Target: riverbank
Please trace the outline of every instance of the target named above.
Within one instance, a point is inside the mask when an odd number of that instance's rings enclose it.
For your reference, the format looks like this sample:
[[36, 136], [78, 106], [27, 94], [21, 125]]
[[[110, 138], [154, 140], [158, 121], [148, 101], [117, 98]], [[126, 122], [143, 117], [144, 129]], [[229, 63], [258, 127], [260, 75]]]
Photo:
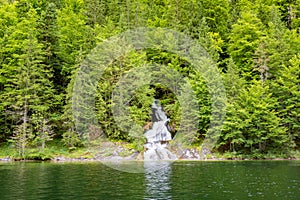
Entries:
[[[99, 145], [91, 147], [68, 148], [58, 143], [54, 143], [48, 146], [44, 149], [34, 148], [27, 148], [24, 157], [19, 156], [15, 148], [7, 144], [0, 146], [0, 161], [4, 162], [23, 161], [41, 161], [64, 162], [74, 162], [97, 161], [143, 161], [143, 151], [139, 151], [134, 148], [129, 143], [115, 142], [116, 143], [106, 142]], [[299, 150], [291, 152], [288, 154], [257, 154], [259, 153], [251, 154], [246, 154], [244, 155], [231, 152], [221, 153], [214, 153], [206, 155], [201, 155], [198, 148], [192, 148], [192, 147], [179, 150], [173, 149], [172, 150], [176, 155], [177, 153], [178, 160], [187, 161], [206, 161], [247, 160], [300, 160], [300, 154]]]
[[[36, 158], [24, 158], [5, 156], [1, 156], [0, 158], [0, 162], [6, 162], [39, 161], [62, 162], [92, 162], [97, 161], [101, 162], [120, 161], [143, 161], [142, 153], [136, 152], [128, 156], [111, 155], [109, 156], [101, 155], [103, 156], [87, 156], [87, 154], [78, 155], [76, 152], [78, 156], [74, 156], [74, 154], [66, 155], [56, 155], [52, 157], [40, 158], [34, 157]], [[221, 154], [211, 154], [209, 157], [205, 158], [181, 158], [181, 157], [177, 160], [175, 161], [232, 161], [263, 160], [267, 160], [271, 161], [272, 160], [276, 161], [285, 160], [300, 160], [300, 157], [277, 157], [274, 155], [271, 157], [263, 157], [261, 158], [251, 157], [251, 155], [244, 155], [244, 157], [228, 157]]]
[[[56, 162], [82, 162], [105, 162], [114, 161], [110, 159], [84, 158], [77, 158], [61, 157], [57, 157], [47, 160], [39, 160], [33, 159], [35, 160], [29, 159], [18, 159], [10, 158], [6, 157], [8, 158], [0, 158], [0, 162], [30, 162], [34, 161], [41, 162], [39, 161]], [[262, 160], [269, 161], [277, 161], [296, 160], [300, 160], [300, 158], [265, 158], [261, 159], [253, 158], [247, 158], [243, 159], [237, 158], [210, 158], [206, 159], [179, 159], [174, 161], [264, 161]], [[123, 159], [123, 158], [120, 160], [120, 159], [117, 161], [143, 161], [144, 160], [130, 159]]]

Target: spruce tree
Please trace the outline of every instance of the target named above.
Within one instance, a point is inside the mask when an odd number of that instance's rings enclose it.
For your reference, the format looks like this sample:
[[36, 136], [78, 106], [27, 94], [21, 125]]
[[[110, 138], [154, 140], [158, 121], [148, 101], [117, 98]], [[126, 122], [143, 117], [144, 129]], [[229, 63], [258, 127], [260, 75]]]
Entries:
[[11, 34], [6, 38], [7, 42], [4, 49], [8, 52], [14, 52], [10, 56], [9, 63], [3, 65], [4, 75], [6, 82], [4, 90], [3, 98], [6, 112], [10, 114], [6, 119], [9, 120], [14, 124], [11, 128], [15, 129], [14, 139], [21, 141], [22, 155], [24, 157], [25, 148], [26, 146], [34, 136], [32, 129], [32, 120], [31, 116], [35, 113], [39, 114], [44, 118], [49, 118], [49, 112], [51, 108], [53, 93], [52, 84], [49, 79], [52, 74], [51, 70], [46, 67], [43, 63], [44, 59], [44, 53], [42, 50], [42, 46], [37, 39], [37, 15], [35, 10], [31, 8], [26, 14], [16, 25], [15, 27], [12, 27]]
[[280, 71], [280, 75], [275, 81], [271, 83], [271, 88], [274, 96], [278, 98], [278, 104], [276, 107], [279, 116], [282, 120], [282, 124], [287, 130], [290, 141], [291, 146], [297, 145], [299, 148], [300, 140], [300, 125], [299, 120], [300, 114], [299, 116], [300, 110], [300, 90], [299, 86], [300, 82], [300, 56], [299, 54], [293, 57], [290, 61], [290, 66], [283, 66]]
[[237, 23], [232, 26], [232, 30], [229, 37], [230, 39], [228, 46], [228, 51], [230, 55], [236, 64], [240, 68], [241, 73], [249, 80], [253, 79], [253, 56], [260, 43], [260, 40], [263, 34], [263, 25], [260, 20], [256, 16], [256, 15], [250, 12], [245, 12], [241, 14], [241, 18], [237, 22]]

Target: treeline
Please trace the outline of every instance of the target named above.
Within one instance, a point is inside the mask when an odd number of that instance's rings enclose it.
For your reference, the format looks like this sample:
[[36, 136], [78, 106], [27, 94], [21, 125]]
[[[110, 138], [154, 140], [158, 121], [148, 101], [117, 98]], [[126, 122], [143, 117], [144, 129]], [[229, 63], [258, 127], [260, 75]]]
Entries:
[[[239, 154], [270, 153], [285, 154], [299, 148], [300, 136], [300, 0], [163, 0], [49, 0], [27, 0], [11, 1], [0, 0], [0, 141], [13, 143], [22, 154], [27, 146], [39, 146], [44, 148], [46, 143], [53, 138], [59, 138], [69, 147], [80, 145], [80, 139], [76, 131], [72, 114], [72, 87], [80, 64], [88, 53], [100, 42], [123, 31], [140, 27], [164, 27], [184, 33], [200, 43], [212, 57], [222, 74], [227, 96], [227, 114], [224, 126], [215, 150], [221, 152], [231, 151]], [[198, 131], [193, 143], [202, 143], [209, 127], [211, 112], [210, 96], [203, 77], [192, 69], [187, 61], [171, 53], [153, 49], [148, 50], [131, 52], [118, 59], [108, 67], [99, 82], [96, 100], [97, 115], [103, 134], [114, 140], [124, 140], [138, 144], [143, 142], [142, 133], [133, 130], [131, 134], [122, 132], [114, 121], [111, 109], [112, 105], [111, 94], [121, 75], [138, 66], [148, 63], [165, 64], [187, 77], [194, 90], [199, 106], [199, 111], [190, 111], [199, 115]], [[154, 98], [160, 99], [171, 121], [171, 125], [175, 134], [179, 124], [181, 108], [174, 93], [160, 84], [140, 87], [129, 102], [131, 118], [138, 124], [143, 126], [151, 121], [149, 108]]]

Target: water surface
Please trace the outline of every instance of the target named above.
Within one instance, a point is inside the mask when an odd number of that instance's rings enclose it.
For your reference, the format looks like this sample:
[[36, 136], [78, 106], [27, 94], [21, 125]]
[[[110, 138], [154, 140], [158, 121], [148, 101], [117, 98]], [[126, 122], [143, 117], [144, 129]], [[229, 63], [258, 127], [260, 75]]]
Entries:
[[220, 199], [224, 200], [231, 199], [255, 199], [288, 200], [299, 199], [300, 193], [300, 161], [241, 161], [211, 162], [174, 162], [158, 171], [145, 173], [128, 173], [115, 170], [97, 162], [89, 163], [51, 163], [47, 162], [39, 163], [25, 163], [21, 162], [9, 163], [0, 163], [0, 200], [53, 199], [101, 199], [105, 200], [128, 199], [148, 199], [176, 199], [180, 200], [187, 199]]

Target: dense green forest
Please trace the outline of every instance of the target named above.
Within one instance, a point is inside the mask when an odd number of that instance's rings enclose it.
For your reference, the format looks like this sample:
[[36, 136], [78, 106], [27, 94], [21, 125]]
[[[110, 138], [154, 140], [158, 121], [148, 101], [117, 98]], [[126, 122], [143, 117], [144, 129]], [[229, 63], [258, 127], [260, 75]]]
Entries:
[[[59, 141], [66, 146], [74, 148], [82, 145], [81, 139], [75, 128], [72, 112], [72, 91], [74, 80], [82, 62], [92, 49], [107, 38], [137, 27], [163, 27], [181, 32], [192, 38], [205, 48], [215, 62], [222, 76], [227, 96], [226, 117], [218, 143], [213, 151], [222, 153], [229, 152], [236, 154], [266, 154], [289, 155], [299, 150], [300, 138], [300, 0], [104, 0], [0, 0], [0, 144], [15, 147], [20, 154], [24, 154], [27, 147], [36, 147], [44, 149], [51, 140]], [[143, 51], [134, 51], [117, 59], [107, 67], [99, 81], [96, 98], [97, 118], [103, 134], [113, 141], [124, 141], [136, 144], [143, 143], [142, 134], [129, 134], [119, 130], [111, 112], [112, 103], [111, 98], [112, 92], [121, 75], [136, 67], [148, 63], [163, 64], [172, 68], [188, 79], [197, 98], [199, 110], [191, 111], [199, 116], [198, 129], [192, 144], [201, 144], [206, 135], [209, 125], [211, 113], [211, 102], [205, 81], [201, 75], [193, 70], [186, 60], [175, 54], [155, 49], [148, 49]], [[168, 116], [174, 135], [177, 132], [180, 119], [180, 111], [185, 105], [179, 105], [176, 95], [167, 88], [158, 84], [144, 86], [136, 91], [129, 104], [131, 117], [139, 126], [144, 126], [151, 121], [151, 104], [154, 98], [160, 99]], [[90, 128], [91, 134], [96, 131]]]

